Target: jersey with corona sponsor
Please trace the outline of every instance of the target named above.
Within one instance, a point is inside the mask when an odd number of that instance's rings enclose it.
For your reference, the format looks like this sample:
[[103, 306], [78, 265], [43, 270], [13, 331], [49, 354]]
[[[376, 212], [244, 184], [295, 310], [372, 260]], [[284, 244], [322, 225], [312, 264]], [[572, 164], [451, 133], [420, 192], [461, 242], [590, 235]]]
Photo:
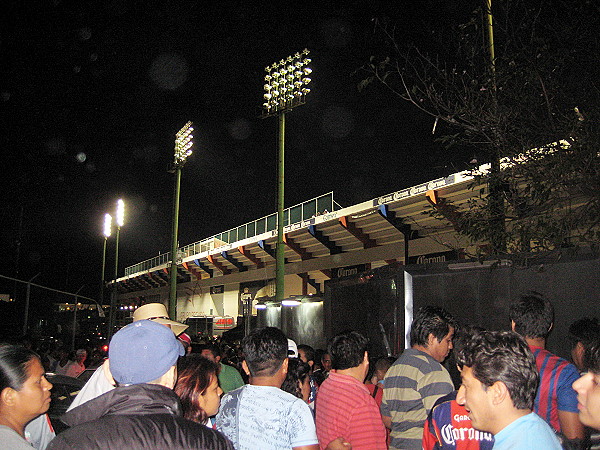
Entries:
[[485, 450], [492, 449], [494, 442], [493, 434], [474, 429], [471, 425], [471, 421], [465, 408], [456, 402], [456, 391], [442, 398], [439, 403], [432, 409], [424, 427], [423, 442], [423, 450], [443, 449], [466, 450]]

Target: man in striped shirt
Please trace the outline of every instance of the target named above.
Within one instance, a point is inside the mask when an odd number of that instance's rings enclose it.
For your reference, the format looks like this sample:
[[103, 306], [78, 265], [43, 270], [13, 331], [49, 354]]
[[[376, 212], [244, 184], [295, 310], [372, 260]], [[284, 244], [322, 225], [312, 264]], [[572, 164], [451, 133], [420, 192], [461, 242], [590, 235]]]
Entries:
[[567, 440], [574, 441], [570, 444], [578, 445], [585, 436], [584, 428], [578, 417], [577, 395], [571, 384], [579, 378], [579, 373], [574, 365], [546, 350], [546, 340], [553, 324], [553, 308], [550, 302], [540, 294], [533, 292], [522, 296], [516, 301], [511, 304], [509, 313], [512, 329], [523, 337], [527, 342], [536, 359], [536, 364], [540, 377], [540, 381], [535, 400], [534, 411], [548, 423], [556, 432], [562, 434]]
[[383, 398], [381, 408], [384, 424], [391, 429], [391, 449], [412, 450], [421, 450], [424, 422], [437, 399], [453, 391], [454, 388], [449, 374], [441, 364], [452, 350], [452, 339], [456, 325], [452, 316], [445, 309], [438, 307], [427, 306], [419, 309], [415, 315], [410, 331], [411, 348], [405, 350], [388, 371], [384, 380]]

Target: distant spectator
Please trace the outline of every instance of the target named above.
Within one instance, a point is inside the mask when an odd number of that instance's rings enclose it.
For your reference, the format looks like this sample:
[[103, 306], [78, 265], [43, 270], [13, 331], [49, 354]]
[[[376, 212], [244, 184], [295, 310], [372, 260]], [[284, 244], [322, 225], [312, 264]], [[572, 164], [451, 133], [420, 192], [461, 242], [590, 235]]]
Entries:
[[75, 448], [96, 449], [148, 448], [174, 449], [184, 448], [232, 449], [231, 444], [219, 433], [200, 424], [183, 418], [178, 397], [173, 390], [176, 379], [176, 365], [178, 358], [184, 354], [183, 348], [172, 332], [160, 324], [147, 320], [140, 320], [132, 323], [118, 331], [110, 341], [109, 358], [113, 376], [118, 385], [114, 390], [87, 402], [63, 415], [61, 420], [71, 427], [57, 436], [50, 444], [48, 449], [71, 449]]
[[308, 402], [312, 409], [314, 406], [314, 402], [316, 398], [318, 390], [318, 384], [313, 374], [315, 366], [315, 350], [310, 345], [304, 344], [300, 344], [298, 347], [299, 358], [304, 362], [308, 364], [309, 368], [309, 380], [310, 392]]
[[586, 350], [600, 337], [600, 326], [598, 318], [590, 318], [586, 317], [573, 322], [570, 326], [568, 332], [569, 339], [571, 342], [571, 355], [573, 363], [581, 373], [587, 370], [584, 363]]
[[181, 358], [178, 363], [178, 371], [177, 380], [174, 390], [180, 399], [184, 418], [206, 425], [212, 428], [212, 422], [209, 423], [209, 418], [217, 414], [220, 403], [220, 398], [223, 392], [218, 383], [218, 376], [219, 366], [214, 362], [197, 354]]
[[224, 393], [227, 393], [244, 385], [244, 382], [240, 374], [236, 368], [221, 362], [221, 351], [219, 346], [214, 344], [206, 344], [200, 346], [201, 356], [211, 360], [219, 366], [219, 384]]
[[328, 352], [324, 352], [321, 357], [320, 362], [320, 368], [319, 368], [313, 372], [313, 376], [317, 384], [320, 386], [323, 382], [328, 376], [332, 367], [331, 362], [331, 356]]
[[78, 349], [75, 353], [73, 359], [68, 362], [64, 367], [57, 369], [57, 374], [65, 375], [76, 378], [80, 374], [85, 370], [85, 362], [87, 358], [87, 351], [84, 349]]
[[375, 362], [373, 374], [370, 379], [366, 386], [369, 391], [371, 395], [376, 401], [378, 407], [381, 405], [383, 393], [383, 381], [387, 372], [392, 365], [392, 361], [386, 357], [381, 357], [383, 358], [378, 358], [376, 362]]
[[452, 348], [452, 341], [456, 325], [454, 319], [447, 311], [439, 307], [427, 306], [419, 309], [415, 315], [410, 332], [411, 348], [405, 350], [388, 371], [384, 380], [384, 389], [381, 410], [384, 423], [391, 431], [391, 439], [390, 448], [402, 450], [421, 449], [424, 423], [436, 400], [454, 390], [450, 376], [441, 363], [445, 360]]
[[318, 450], [318, 444], [313, 417], [307, 404], [302, 400], [280, 389], [286, 377], [289, 362], [287, 337], [278, 329], [273, 327], [254, 329], [242, 342], [245, 359], [242, 364], [244, 369], [249, 375], [250, 383], [223, 396], [216, 422], [217, 429], [230, 439], [236, 448], [269, 449], [289, 449]]
[[185, 354], [190, 354], [192, 351], [192, 342], [190, 337], [187, 333], [183, 332], [178, 336], [178, 340], [180, 341], [184, 348], [185, 352]]
[[534, 358], [525, 341], [514, 332], [481, 332], [475, 334], [465, 345], [458, 358], [461, 369], [462, 384], [457, 395], [457, 403], [465, 406], [474, 428], [492, 433], [495, 439], [494, 450], [527, 449], [559, 450], [562, 448], [558, 439], [549, 425], [532, 410], [539, 377], [537, 371]]
[[537, 368], [540, 374], [540, 382], [535, 399], [534, 411], [548, 423], [557, 433], [561, 433], [567, 440], [574, 440], [573, 444], [579, 445], [579, 440], [585, 439], [585, 430], [578, 417], [577, 395], [572, 386], [573, 382], [579, 377], [579, 373], [574, 365], [546, 350], [546, 340], [552, 328], [554, 319], [554, 312], [551, 303], [540, 294], [533, 292], [522, 296], [510, 306], [510, 317], [512, 330], [524, 337], [535, 357]]
[[287, 375], [281, 387], [282, 390], [304, 400], [307, 404], [309, 403], [310, 389], [310, 380], [309, 376], [310, 370], [310, 366], [298, 358], [289, 358]]
[[321, 449], [325, 448], [331, 441], [341, 436], [349, 442], [354, 450], [366, 450], [387, 449], [386, 438], [386, 431], [377, 405], [364, 383], [368, 370], [369, 363], [367, 347], [369, 341], [362, 335], [354, 331], [347, 331], [336, 335], [328, 345], [328, 353], [331, 357], [332, 365], [332, 370], [329, 376], [321, 385], [317, 400], [316, 414], [317, 434]]

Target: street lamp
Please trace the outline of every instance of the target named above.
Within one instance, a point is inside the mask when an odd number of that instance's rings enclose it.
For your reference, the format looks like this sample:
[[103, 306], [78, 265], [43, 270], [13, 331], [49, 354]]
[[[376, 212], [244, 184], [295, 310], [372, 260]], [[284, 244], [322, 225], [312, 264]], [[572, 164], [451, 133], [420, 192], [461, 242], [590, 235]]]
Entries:
[[103, 244], [102, 265], [102, 273], [100, 289], [100, 294], [99, 298], [100, 300], [100, 304], [103, 305], [104, 298], [105, 276], [106, 257], [107, 239], [111, 236], [112, 230], [112, 217], [110, 214], [106, 213], [104, 217], [104, 225], [103, 230], [104, 240]]
[[177, 314], [177, 296], [176, 292], [177, 284], [177, 266], [178, 234], [179, 201], [180, 193], [181, 171], [188, 157], [192, 154], [193, 138], [193, 125], [190, 120], [176, 133], [174, 152], [174, 159], [172, 164], [169, 169], [169, 173], [175, 173], [174, 190], [173, 215], [172, 222], [172, 237], [171, 254], [170, 277], [169, 286], [170, 290], [169, 297], [169, 315], [171, 319], [176, 320]]
[[113, 285], [111, 295], [111, 302], [109, 316], [109, 327], [107, 339], [110, 340], [112, 336], [112, 332], [114, 327], [115, 322], [116, 296], [117, 286], [116, 282], [118, 275], [119, 244], [120, 230], [124, 223], [125, 206], [122, 198], [117, 200], [116, 221], [117, 230], [116, 228], [115, 261]]
[[312, 71], [307, 65], [312, 61], [308, 58], [309, 50], [305, 49], [265, 68], [266, 72], [264, 90], [263, 117], [278, 116], [278, 191], [276, 265], [276, 301], [284, 300], [284, 281], [285, 271], [283, 234], [284, 220], [284, 155], [285, 133], [285, 114], [292, 109], [305, 103], [306, 97], [310, 90], [307, 86], [311, 80], [309, 76]]

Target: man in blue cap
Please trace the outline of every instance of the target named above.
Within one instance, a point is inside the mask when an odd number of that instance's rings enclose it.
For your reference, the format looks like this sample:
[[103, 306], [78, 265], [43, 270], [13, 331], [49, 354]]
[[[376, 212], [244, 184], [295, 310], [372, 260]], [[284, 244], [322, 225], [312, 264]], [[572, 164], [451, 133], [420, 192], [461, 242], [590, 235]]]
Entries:
[[183, 418], [178, 398], [172, 389], [177, 377], [176, 365], [178, 358], [184, 354], [183, 347], [169, 328], [148, 319], [134, 322], [120, 330], [113, 336], [109, 349], [110, 370], [117, 384], [116, 388], [71, 410], [60, 419], [72, 428], [60, 434], [49, 444], [48, 449], [72, 449], [77, 448], [96, 449], [119, 448], [220, 449], [233, 449], [231, 443], [219, 433], [202, 425]]

